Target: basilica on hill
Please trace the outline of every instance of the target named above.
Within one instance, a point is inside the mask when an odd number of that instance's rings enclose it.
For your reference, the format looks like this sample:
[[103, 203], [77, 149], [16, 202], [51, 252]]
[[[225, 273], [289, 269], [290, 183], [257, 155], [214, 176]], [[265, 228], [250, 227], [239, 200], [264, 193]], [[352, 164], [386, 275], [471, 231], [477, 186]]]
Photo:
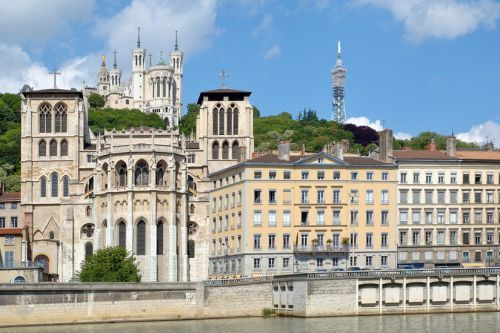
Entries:
[[[21, 222], [27, 229], [27, 239], [23, 254], [26, 261], [32, 261], [42, 266], [47, 274], [61, 282], [75, 280], [82, 261], [98, 249], [109, 246], [122, 246], [135, 255], [144, 281], [193, 281], [207, 279], [208, 265], [209, 174], [250, 158], [254, 149], [252, 106], [249, 100], [250, 92], [223, 88], [200, 93], [198, 101], [200, 107], [195, 137], [185, 138], [178, 129], [182, 106], [183, 54], [176, 43], [168, 64], [161, 60], [158, 64], [146, 66], [146, 51], [141, 45], [139, 35], [137, 45], [131, 51], [132, 78], [124, 83], [115, 59], [112, 69], [108, 70], [103, 57], [96, 88], [86, 87], [83, 91], [54, 89], [27, 91], [22, 92]], [[140, 128], [116, 129], [96, 136], [88, 126], [88, 96], [91, 92], [105, 96], [106, 106], [114, 108], [136, 108], [146, 112], [158, 113], [165, 121], [166, 129]]]

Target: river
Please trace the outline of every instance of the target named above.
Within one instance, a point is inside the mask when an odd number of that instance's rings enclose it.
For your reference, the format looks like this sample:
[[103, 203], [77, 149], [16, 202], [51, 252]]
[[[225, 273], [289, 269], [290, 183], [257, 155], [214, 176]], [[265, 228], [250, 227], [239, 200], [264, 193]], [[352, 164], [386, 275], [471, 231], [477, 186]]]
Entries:
[[472, 333], [478, 332], [483, 333], [500, 332], [500, 313], [491, 312], [489, 313], [467, 313], [416, 315], [397, 315], [348, 317], [314, 318], [307, 319], [274, 317], [270, 318], [250, 318], [153, 322], [74, 325], [6, 328], [0, 329], [0, 333], [25, 333], [29, 332], [46, 333], [159, 333], [227, 333], [231, 332], [246, 333], [301, 333], [305, 332], [324, 333], [373, 333], [377, 332], [384, 333], [411, 333], [436, 332], [457, 333], [461, 332]]

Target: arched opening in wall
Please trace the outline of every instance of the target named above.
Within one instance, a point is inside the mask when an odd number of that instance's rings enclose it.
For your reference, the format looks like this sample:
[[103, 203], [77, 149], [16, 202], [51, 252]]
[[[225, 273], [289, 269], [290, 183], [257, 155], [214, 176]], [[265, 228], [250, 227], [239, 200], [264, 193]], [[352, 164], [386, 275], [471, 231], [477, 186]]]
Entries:
[[216, 140], [212, 145], [212, 159], [215, 160], [219, 159], [219, 144]]
[[164, 253], [164, 222], [163, 220], [159, 220], [157, 224], [157, 255], [163, 255]]
[[87, 260], [87, 258], [93, 255], [93, 244], [92, 242], [89, 242], [85, 243], [84, 252], [85, 250], [85, 260]]
[[187, 250], [188, 258], [194, 258], [195, 256], [195, 241], [193, 240], [188, 240], [188, 245]]
[[191, 204], [189, 208], [189, 210], [190, 214], [194, 214], [195, 212], [195, 205], [193, 204]]
[[167, 78], [165, 77], [163, 77], [162, 84], [162, 96], [165, 97], [166, 97], [166, 92], [167, 82]]
[[189, 190], [194, 194], [195, 194], [197, 190], [197, 186], [196, 183], [191, 175], [188, 175], [187, 178], [188, 186], [188, 190]]
[[54, 106], [55, 114], [55, 132], [57, 133], [64, 132], [62, 133], [67, 132], [67, 108], [65, 104], [60, 102]]
[[55, 235], [54, 231], [50, 231], [48, 234], [50, 240], [54, 240], [55, 239]]
[[40, 180], [40, 197], [46, 197], [46, 183], [47, 181], [45, 176], [42, 176]]
[[39, 114], [39, 133], [50, 133], [51, 131], [51, 105], [45, 102], [40, 105], [38, 110]]
[[18, 276], [12, 281], [15, 283], [26, 283], [26, 279], [22, 276]]
[[239, 145], [238, 141], [234, 141], [232, 145], [232, 159], [236, 159], [236, 161], [239, 157], [240, 149], [239, 150]]
[[127, 166], [124, 161], [119, 161], [116, 165], [115, 170], [116, 168], [116, 186], [120, 187], [124, 187], [127, 186]]
[[63, 179], [63, 196], [65, 197], [69, 197], [69, 178], [68, 176], [64, 176]]
[[91, 206], [87, 206], [86, 209], [86, 216], [89, 217], [91, 216]]
[[233, 135], [238, 135], [239, 129], [239, 115], [238, 108], [236, 107], [234, 107], [233, 112]]
[[149, 167], [145, 160], [139, 160], [136, 165], [135, 170], [135, 185], [140, 186], [147, 186], [149, 181]]
[[51, 180], [50, 178], [51, 184], [51, 197], [58, 197], [58, 176], [57, 172], [53, 172], [51, 175]]
[[166, 128], [170, 128], [170, 122], [168, 117], [165, 117], [164, 122]]
[[226, 159], [225, 160], [229, 158], [229, 143], [226, 141], [224, 141], [222, 147], [222, 159]]
[[172, 79], [172, 105], [176, 106], [177, 89], [177, 84], [175, 79]]
[[104, 189], [108, 189], [108, 165], [109, 164], [105, 163], [102, 165], [101, 178], [101, 182], [102, 186]]
[[34, 262], [36, 267], [39, 267], [44, 269], [42, 270], [46, 273], [49, 272], [49, 260], [47, 256], [43, 255], [38, 255], [37, 257], [36, 255]]
[[233, 131], [232, 130], [233, 112], [232, 107], [229, 107], [227, 110], [227, 133], [228, 135], [232, 135]]
[[138, 58], [136, 54], [135, 56], [135, 64], [137, 67], [138, 63]]
[[218, 104], [212, 111], [212, 129], [213, 135], [218, 135], [218, 109], [220, 105]]
[[94, 178], [95, 177], [91, 176], [86, 183], [85, 188], [85, 193], [90, 196], [94, 195], [93, 194], [94, 186]]
[[219, 135], [224, 135], [225, 131], [224, 130], [224, 108], [221, 107], [219, 110]]
[[161, 161], [157, 162], [156, 171], [156, 185], [159, 186], [166, 186], [167, 182], [166, 171], [166, 162], [163, 160], [159, 160]]
[[136, 247], [136, 251], [137, 255], [145, 255], [146, 249], [146, 225], [145, 221], [141, 219], [141, 220], [138, 221], [136, 228], [137, 228]]
[[101, 248], [103, 248], [107, 246], [106, 241], [107, 226], [107, 222], [105, 219], [102, 223], [101, 227], [100, 240]]
[[60, 155], [63, 156], [68, 156], [68, 142], [66, 140], [62, 140], [61, 142], [60, 149]]
[[158, 77], [156, 77], [156, 97], [161, 97], [160, 92], [161, 85], [160, 84], [160, 78]]
[[49, 146], [49, 152], [51, 157], [53, 157], [57, 156], [57, 141], [55, 140], [51, 140]]
[[39, 151], [39, 157], [42, 157], [46, 156], [46, 141], [42, 139], [42, 140], [39, 141], [38, 149]]
[[123, 220], [118, 223], [118, 245], [121, 247], [126, 248], [126, 225], [124, 221]]

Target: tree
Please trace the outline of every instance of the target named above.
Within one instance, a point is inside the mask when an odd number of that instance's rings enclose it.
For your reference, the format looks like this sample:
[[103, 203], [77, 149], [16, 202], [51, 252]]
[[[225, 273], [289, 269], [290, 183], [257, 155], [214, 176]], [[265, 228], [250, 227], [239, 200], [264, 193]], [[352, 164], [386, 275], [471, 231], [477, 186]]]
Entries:
[[97, 250], [95, 254], [89, 256], [82, 262], [80, 272], [78, 272], [78, 277], [81, 282], [141, 282], [141, 275], [139, 274], [139, 270], [135, 262], [135, 257], [127, 252], [125, 248], [118, 246], [116, 247], [109, 247]]
[[253, 116], [254, 120], [256, 118], [260, 118], [260, 110], [256, 107], [254, 105], [253, 110]]
[[180, 130], [184, 135], [189, 136], [191, 133], [196, 131], [196, 119], [199, 113], [199, 105], [197, 104], [191, 103], [187, 105], [187, 113], [181, 117], [180, 124], [179, 129], [180, 127]]
[[88, 100], [90, 107], [99, 108], [100, 108], [104, 107], [105, 103], [105, 99], [100, 95], [95, 93], [93, 93], [89, 95]]
[[91, 108], [89, 114], [89, 125], [92, 131], [96, 134], [102, 133], [106, 130], [110, 130], [115, 129], [119, 130], [124, 129], [128, 129], [132, 127], [142, 127], [140, 126], [165, 129], [165, 124], [158, 114], [154, 113], [145, 113], [135, 109], [130, 110], [128, 109], [123, 109], [101, 108], [103, 109]]

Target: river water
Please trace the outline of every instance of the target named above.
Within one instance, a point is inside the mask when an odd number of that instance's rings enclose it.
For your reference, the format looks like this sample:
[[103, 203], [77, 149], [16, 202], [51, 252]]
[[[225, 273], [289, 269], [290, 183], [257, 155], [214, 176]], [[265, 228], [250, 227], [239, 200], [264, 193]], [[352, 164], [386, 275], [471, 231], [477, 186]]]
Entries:
[[301, 333], [305, 332], [320, 333], [341, 333], [345, 332], [354, 333], [420, 333], [424, 332], [447, 333], [477, 333], [500, 332], [500, 313], [491, 313], [465, 313], [418, 315], [397, 315], [350, 317], [312, 318], [308, 319], [275, 317], [271, 318], [251, 318], [204, 320], [154, 322], [97, 324], [89, 325], [77, 325], [26, 327], [0, 329], [0, 332], [19, 333], [35, 332], [40, 333], [134, 333], [136, 332], [147, 333], [229, 333], [235, 332], [242, 333]]

